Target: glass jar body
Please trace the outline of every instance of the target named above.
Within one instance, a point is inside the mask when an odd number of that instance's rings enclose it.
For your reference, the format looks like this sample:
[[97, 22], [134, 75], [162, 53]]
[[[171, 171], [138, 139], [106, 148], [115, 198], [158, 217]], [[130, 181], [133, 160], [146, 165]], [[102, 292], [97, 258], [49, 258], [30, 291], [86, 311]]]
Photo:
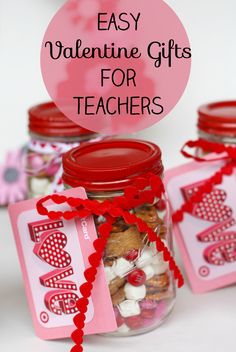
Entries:
[[[169, 314], [174, 306], [175, 298], [175, 283], [167, 263], [164, 260], [162, 254], [157, 252], [154, 243], [149, 242], [147, 234], [139, 232], [136, 226], [127, 225], [122, 218], [118, 218], [113, 225], [111, 233], [108, 239], [103, 258], [105, 273], [110, 292], [118, 327], [117, 331], [108, 335], [119, 336], [128, 336], [141, 334], [152, 330], [161, 324]], [[154, 204], [145, 204], [129, 211], [147, 223], [164, 242], [171, 252], [173, 252], [170, 214], [167, 198], [163, 199], [155, 199]], [[117, 196], [123, 195], [122, 191], [120, 192], [106, 192], [102, 193], [92, 192], [87, 193], [89, 198], [101, 202], [108, 199], [111, 200]], [[100, 216], [94, 218], [99, 237], [99, 225], [105, 221], [104, 217]]]
[[[198, 137], [209, 142], [225, 144], [226, 145], [236, 145], [236, 136], [227, 136], [214, 134], [210, 134], [200, 130], [198, 130]], [[196, 154], [199, 157], [203, 157], [209, 154], [207, 151], [202, 151], [201, 149], [197, 149]]]
[[30, 136], [30, 140], [27, 147], [26, 167], [27, 171], [27, 175], [28, 198], [33, 198], [47, 195], [53, 193], [62, 191], [64, 186], [61, 179], [62, 171], [62, 155], [72, 148], [87, 142], [98, 140], [97, 135], [93, 134], [75, 137], [49, 137], [41, 135], [32, 134]]

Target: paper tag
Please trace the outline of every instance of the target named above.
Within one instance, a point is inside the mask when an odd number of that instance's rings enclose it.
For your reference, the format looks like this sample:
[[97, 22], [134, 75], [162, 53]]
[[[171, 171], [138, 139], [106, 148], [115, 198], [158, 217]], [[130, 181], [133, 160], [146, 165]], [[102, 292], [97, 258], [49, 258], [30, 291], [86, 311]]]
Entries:
[[[79, 286], [85, 282], [83, 272], [89, 266], [88, 257], [94, 252], [93, 241], [98, 238], [92, 217], [67, 221], [63, 220], [50, 220], [46, 217], [39, 215], [36, 209], [37, 199], [32, 199], [9, 206], [9, 211], [27, 294], [36, 333], [42, 339], [68, 338], [75, 329], [73, 318], [78, 312], [76, 302], [80, 297]], [[108, 287], [102, 264], [98, 270], [86, 316], [85, 334], [91, 334], [114, 331], [117, 327]], [[81, 198], [87, 198], [84, 188], [76, 188], [60, 193], [69, 196]], [[48, 210], [64, 210], [69, 208], [64, 205], [56, 205], [48, 202]]]
[[[222, 184], [215, 186], [210, 194], [206, 195], [200, 203], [195, 205], [192, 212], [184, 215], [184, 221], [175, 226], [174, 230], [188, 277], [193, 291], [196, 293], [201, 293], [212, 290], [232, 284], [236, 282], [236, 186], [235, 174], [231, 176], [225, 176]], [[188, 197], [190, 197], [206, 179], [214, 175], [222, 166], [223, 162], [214, 162], [204, 163], [192, 162], [167, 171], [165, 180], [167, 192], [169, 196], [172, 209], [174, 211], [178, 210]]]

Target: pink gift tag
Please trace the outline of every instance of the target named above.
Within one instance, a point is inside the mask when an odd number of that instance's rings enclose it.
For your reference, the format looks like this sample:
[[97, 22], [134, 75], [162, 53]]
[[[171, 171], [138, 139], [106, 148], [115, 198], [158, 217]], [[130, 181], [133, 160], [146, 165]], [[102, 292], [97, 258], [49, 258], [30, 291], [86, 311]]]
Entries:
[[[197, 293], [201, 293], [212, 290], [232, 284], [236, 282], [236, 181], [235, 175], [224, 177], [222, 184], [214, 187], [211, 193], [205, 195], [202, 201], [195, 205], [191, 213], [185, 214], [183, 221], [175, 226], [174, 230], [181, 253], [184, 264], [193, 292]], [[172, 209], [174, 211], [178, 210], [188, 198], [194, 194], [206, 179], [210, 177], [223, 166], [223, 162], [210, 162], [206, 163], [192, 162], [167, 171], [165, 175], [165, 180], [167, 192], [169, 196]]]
[[[76, 302], [80, 296], [79, 287], [85, 281], [83, 273], [89, 265], [87, 257], [94, 252], [93, 243], [97, 236], [92, 216], [84, 219], [52, 221], [38, 214], [36, 208], [37, 199], [33, 199], [17, 203], [9, 206], [9, 211], [27, 294], [36, 333], [42, 339], [52, 339], [69, 337], [74, 330], [73, 319], [77, 312]], [[98, 271], [86, 317], [85, 334], [91, 334], [115, 331], [117, 326], [103, 267], [101, 264]], [[84, 188], [77, 188], [62, 192], [67, 196], [73, 196], [85, 199], [87, 197]], [[56, 205], [49, 202], [48, 210], [66, 210], [65, 205]]]

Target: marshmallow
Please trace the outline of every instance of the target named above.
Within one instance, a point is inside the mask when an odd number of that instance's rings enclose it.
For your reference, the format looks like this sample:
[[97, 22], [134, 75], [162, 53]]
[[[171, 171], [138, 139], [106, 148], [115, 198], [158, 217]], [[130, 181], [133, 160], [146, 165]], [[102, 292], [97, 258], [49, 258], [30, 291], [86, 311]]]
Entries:
[[167, 262], [163, 262], [161, 263], [152, 265], [154, 271], [156, 275], [160, 275], [165, 273], [168, 270], [169, 266]]
[[45, 190], [49, 184], [49, 179], [45, 178], [42, 178], [32, 177], [30, 181], [30, 187], [33, 194], [44, 194]]
[[118, 326], [117, 332], [121, 333], [122, 334], [128, 333], [130, 330], [130, 329], [126, 324], [122, 324], [119, 328]]
[[153, 258], [152, 264], [155, 265], [160, 265], [164, 262], [162, 253], [157, 253]]
[[116, 278], [116, 275], [113, 270], [112, 267], [108, 266], [104, 268], [105, 272], [106, 280], [109, 285], [111, 281]]
[[130, 262], [123, 258], [120, 258], [113, 264], [112, 269], [113, 271], [117, 276], [122, 277], [128, 274], [134, 266], [134, 264]]
[[142, 268], [147, 265], [151, 264], [153, 260], [153, 252], [151, 248], [148, 248], [144, 249], [140, 256], [135, 263], [135, 264], [138, 268]]
[[122, 317], [126, 318], [132, 316], [139, 315], [141, 312], [140, 307], [138, 302], [133, 300], [126, 300], [122, 302], [121, 302], [118, 307], [120, 313]]
[[142, 269], [146, 275], [146, 280], [148, 280], [152, 278], [155, 274], [155, 272], [152, 265], [148, 265], [142, 268]]
[[130, 300], [142, 300], [146, 295], [146, 286], [144, 285], [138, 286], [134, 286], [128, 283], [124, 286], [124, 288], [125, 294], [127, 299]]
[[53, 193], [52, 185], [50, 182], [46, 188], [45, 188], [44, 193], [45, 197], [47, 195], [49, 195]]

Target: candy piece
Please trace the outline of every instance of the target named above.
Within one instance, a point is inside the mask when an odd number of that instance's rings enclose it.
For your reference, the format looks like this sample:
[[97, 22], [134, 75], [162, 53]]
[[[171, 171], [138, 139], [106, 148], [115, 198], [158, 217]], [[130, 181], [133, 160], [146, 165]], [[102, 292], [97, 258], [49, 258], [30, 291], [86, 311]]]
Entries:
[[122, 317], [126, 318], [127, 317], [136, 316], [134, 315], [139, 315], [141, 311], [140, 308], [139, 304], [137, 301], [133, 300], [126, 300], [119, 304], [118, 308], [120, 313]]
[[163, 212], [166, 208], [166, 201], [163, 199], [159, 199], [155, 205], [156, 209], [159, 211]]
[[145, 320], [148, 319], [149, 321], [149, 323], [147, 322], [146, 326], [148, 324], [150, 324], [150, 320], [152, 320], [154, 319], [156, 315], [156, 311], [158, 306], [158, 304], [156, 301], [152, 300], [142, 300], [144, 301], [140, 302], [141, 313], [141, 317]]
[[41, 169], [42, 168], [44, 164], [44, 160], [43, 159], [40, 155], [36, 154], [29, 154], [28, 157], [28, 161], [30, 169], [36, 170], [36, 171]]
[[152, 263], [154, 255], [153, 256], [153, 252], [151, 248], [147, 248], [145, 249], [144, 249], [140, 256], [135, 263], [135, 265], [139, 268], [143, 268], [143, 267]]
[[134, 317], [129, 317], [125, 319], [125, 322], [128, 327], [132, 330], [137, 330], [143, 327], [143, 320], [141, 316], [132, 316]]
[[117, 332], [121, 333], [122, 334], [128, 333], [130, 330], [130, 329], [126, 324], [122, 324], [119, 328], [118, 326]]
[[121, 315], [117, 307], [114, 307], [114, 311], [117, 324], [118, 328], [122, 326], [124, 323], [124, 319]]
[[134, 286], [128, 283], [127, 283], [124, 288], [126, 297], [129, 300], [142, 300], [146, 295], [146, 289], [145, 285], [144, 285], [137, 287]]
[[46, 169], [45, 171], [47, 175], [52, 176], [54, 176], [58, 171], [60, 167], [60, 164], [56, 163], [51, 163]]
[[114, 272], [117, 276], [122, 277], [126, 275], [131, 271], [134, 266], [134, 264], [130, 262], [123, 258], [119, 258], [113, 265], [112, 268]]
[[136, 286], [136, 287], [141, 286], [145, 283], [146, 279], [146, 275], [144, 271], [140, 269], [135, 269], [128, 275], [127, 280], [131, 285]]
[[109, 288], [111, 296], [115, 294], [120, 288], [121, 287], [125, 284], [126, 281], [125, 278], [120, 278], [118, 277], [111, 281], [110, 285], [109, 283]]
[[50, 182], [46, 188], [45, 188], [43, 196], [44, 195], [45, 196], [53, 193], [53, 188], [51, 183]]
[[30, 186], [32, 193], [37, 194], [44, 194], [45, 190], [49, 183], [49, 179], [47, 178], [42, 178], [32, 177], [30, 181]]
[[132, 226], [127, 230], [123, 232], [119, 232], [111, 233], [109, 238], [108, 239], [106, 249], [106, 256], [109, 257], [121, 257], [126, 255], [128, 251], [132, 249], [136, 249], [138, 250], [142, 249], [144, 245], [140, 234], [136, 227], [137, 226]]
[[130, 249], [132, 250], [129, 250], [125, 256], [125, 259], [129, 261], [134, 261], [138, 258], [139, 252], [139, 251], [135, 249]]
[[166, 316], [167, 312], [168, 306], [167, 302], [163, 300], [162, 300], [158, 302], [157, 309], [155, 310], [155, 314], [156, 318], [161, 319], [165, 316]]
[[144, 300], [140, 302], [140, 306], [141, 310], [155, 310], [157, 308], [158, 304], [156, 301], [152, 300], [145, 300], [147, 299]]
[[108, 266], [105, 266], [104, 271], [105, 269], [105, 274], [107, 283], [110, 284], [111, 281], [116, 278], [116, 275], [113, 270], [112, 267]]
[[112, 296], [111, 297], [113, 305], [113, 306], [117, 306], [118, 305], [123, 301], [125, 300], [125, 296], [124, 287], [123, 287], [119, 289], [117, 293], [116, 293]]
[[142, 268], [142, 269], [146, 276], [146, 280], [148, 280], [152, 278], [155, 274], [155, 273], [154, 269], [152, 265], [148, 265]]
[[141, 317], [145, 319], [153, 319], [155, 316], [155, 309], [151, 310], [152, 309], [143, 309], [141, 312]]

